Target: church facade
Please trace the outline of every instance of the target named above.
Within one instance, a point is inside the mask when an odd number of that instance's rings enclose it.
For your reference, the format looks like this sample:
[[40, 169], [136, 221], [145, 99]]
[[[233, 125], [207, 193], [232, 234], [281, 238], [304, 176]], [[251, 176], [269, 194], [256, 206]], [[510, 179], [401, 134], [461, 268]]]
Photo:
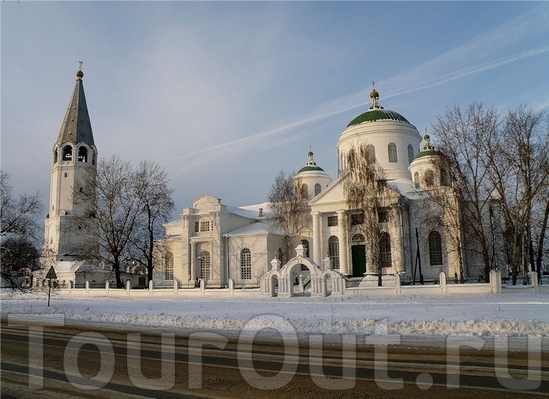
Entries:
[[[457, 281], [482, 276], [482, 268], [473, 253], [462, 253], [461, 244], [467, 240], [459, 225], [459, 202], [450, 186], [450, 179], [444, 165], [444, 155], [431, 146], [429, 136], [422, 136], [404, 116], [379, 106], [379, 94], [373, 89], [370, 108], [352, 120], [341, 133], [336, 144], [338, 175], [333, 179], [315, 162], [313, 153], [309, 151], [307, 162], [294, 177], [299, 186], [299, 193], [307, 202], [310, 223], [294, 233], [306, 249], [306, 256], [318, 266], [330, 259], [329, 267], [357, 285], [393, 285], [395, 277], [406, 283], [437, 279], [441, 271]], [[238, 287], [257, 287], [261, 277], [271, 270], [274, 257], [280, 260], [292, 258], [295, 254], [285, 253], [285, 233], [277, 228], [267, 203], [253, 206], [233, 207], [222, 203], [220, 199], [204, 195], [185, 208], [178, 219], [165, 225], [166, 236], [156, 275], [156, 284], [169, 285], [176, 281], [179, 286], [194, 287], [203, 279], [207, 287], [227, 287], [230, 279]], [[374, 240], [364, 221], [364, 209], [352, 209], [345, 186], [348, 178], [348, 153], [362, 147], [381, 172], [379, 179], [384, 182], [376, 211], [377, 222]], [[308, 275], [305, 266], [300, 273]]]

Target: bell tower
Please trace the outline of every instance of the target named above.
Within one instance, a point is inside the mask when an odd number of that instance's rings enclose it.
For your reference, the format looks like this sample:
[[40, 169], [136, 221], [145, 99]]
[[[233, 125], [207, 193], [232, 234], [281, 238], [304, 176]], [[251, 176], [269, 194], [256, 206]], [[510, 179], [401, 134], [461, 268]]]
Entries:
[[95, 145], [83, 85], [82, 64], [76, 74], [76, 83], [58, 136], [52, 151], [52, 159], [50, 192], [48, 214], [45, 224], [45, 231], [44, 254], [58, 261], [74, 261], [83, 260], [91, 257], [90, 249], [84, 245], [86, 234], [78, 234], [82, 229], [82, 223], [86, 223], [86, 219], [93, 223], [86, 205], [76, 199], [76, 193], [83, 190], [92, 182], [95, 175], [97, 164], [97, 149]]

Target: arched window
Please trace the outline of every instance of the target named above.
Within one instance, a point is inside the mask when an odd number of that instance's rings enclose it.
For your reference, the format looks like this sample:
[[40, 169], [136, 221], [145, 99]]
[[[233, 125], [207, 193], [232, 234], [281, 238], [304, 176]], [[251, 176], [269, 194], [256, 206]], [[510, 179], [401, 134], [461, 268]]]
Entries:
[[301, 198], [304, 199], [308, 199], [308, 188], [307, 184], [302, 184], [301, 189]]
[[365, 240], [364, 236], [361, 234], [354, 234], [352, 238], [352, 244], [355, 245], [364, 244]]
[[81, 147], [79, 148], [78, 157], [78, 161], [86, 163], [87, 161], [87, 148], [85, 147]]
[[328, 255], [331, 261], [332, 267], [334, 269], [338, 269], [340, 268], [339, 257], [339, 239], [335, 236], [333, 236], [329, 238], [328, 243]]
[[240, 261], [241, 279], [244, 280], [249, 280], [252, 278], [251, 263], [251, 251], [247, 248], [245, 248], [241, 250], [240, 257]]
[[65, 161], [71, 161], [72, 159], [72, 148], [70, 145], [66, 145], [63, 149], [63, 153], [62, 160]]
[[441, 168], [440, 171], [440, 185], [443, 186], [449, 186], [448, 177], [446, 170], [443, 168]]
[[164, 261], [164, 279], [167, 280], [173, 280], [174, 276], [173, 277], [174, 267], [174, 263], [173, 254], [169, 253], [168, 252], [165, 256]]
[[436, 231], [432, 231], [429, 235], [428, 239], [429, 241], [429, 253], [430, 265], [433, 266], [442, 265], [442, 246], [440, 233]]
[[381, 267], [391, 267], [392, 265], [391, 246], [390, 237], [388, 233], [384, 232], [381, 235], [379, 244], [380, 246], [380, 257]]
[[366, 147], [366, 153], [368, 162], [373, 163], [376, 161], [375, 147], [371, 144], [368, 144]]
[[395, 143], [389, 143], [388, 148], [389, 163], [394, 163], [398, 162], [397, 152], [397, 148]]
[[420, 187], [420, 183], [419, 172], [416, 171], [414, 174], [414, 187], [417, 189], [421, 188]]
[[424, 178], [426, 188], [427, 187], [432, 187], [434, 184], [434, 174], [432, 170], [430, 169], [428, 169], [425, 173]]
[[414, 150], [412, 145], [410, 143], [407, 147], [409, 163], [411, 164], [414, 159]]
[[211, 276], [210, 263], [210, 254], [209, 252], [204, 250], [200, 253], [199, 262], [199, 277], [200, 279], [209, 280]]
[[320, 195], [321, 189], [322, 189], [320, 184], [318, 183], [316, 183], [314, 187], [314, 192], [316, 197], [319, 193]]

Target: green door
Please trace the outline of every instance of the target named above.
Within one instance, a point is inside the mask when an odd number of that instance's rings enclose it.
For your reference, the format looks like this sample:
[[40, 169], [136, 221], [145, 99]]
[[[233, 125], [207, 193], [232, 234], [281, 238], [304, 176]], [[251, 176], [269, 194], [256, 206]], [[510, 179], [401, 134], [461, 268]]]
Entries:
[[366, 269], [365, 245], [352, 245], [352, 257], [353, 273], [353, 277], [361, 277], [365, 275]]

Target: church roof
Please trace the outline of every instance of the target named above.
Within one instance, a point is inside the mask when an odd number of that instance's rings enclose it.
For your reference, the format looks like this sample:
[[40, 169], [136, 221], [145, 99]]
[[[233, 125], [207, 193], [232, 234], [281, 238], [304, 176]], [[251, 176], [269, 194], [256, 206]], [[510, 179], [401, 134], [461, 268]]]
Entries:
[[235, 236], [258, 235], [274, 234], [281, 235], [285, 234], [279, 229], [273, 226], [265, 224], [260, 222], [256, 222], [246, 226], [241, 227], [230, 232], [230, 235]]
[[414, 160], [424, 157], [431, 156], [444, 156], [444, 154], [440, 151], [435, 149], [430, 143], [430, 136], [427, 134], [423, 135], [424, 145], [422, 149], [414, 158]]
[[76, 144], [80, 143], [84, 143], [91, 147], [94, 146], [94, 141], [90, 119], [86, 102], [82, 80], [84, 74], [80, 69], [76, 75], [77, 77], [72, 96], [68, 107], [57, 139], [56, 144], [62, 144], [68, 142]]
[[297, 174], [304, 172], [313, 171], [319, 171], [324, 172], [324, 171], [321, 167], [317, 166], [316, 162], [314, 160], [314, 155], [312, 151], [308, 151], [308, 161], [305, 166], [300, 169]]
[[384, 108], [369, 108], [367, 111], [353, 119], [347, 126], [348, 127], [360, 124], [366, 122], [371, 122], [383, 120], [389, 120], [407, 122], [409, 123], [407, 119], [398, 113], [393, 111], [382, 109]]
[[409, 123], [408, 120], [398, 113], [393, 111], [386, 110], [378, 104], [379, 94], [374, 87], [370, 94], [370, 98], [372, 102], [371, 107], [365, 112], [353, 119], [347, 126], [348, 127], [360, 124], [366, 122], [371, 122], [385, 120], [400, 121]]

